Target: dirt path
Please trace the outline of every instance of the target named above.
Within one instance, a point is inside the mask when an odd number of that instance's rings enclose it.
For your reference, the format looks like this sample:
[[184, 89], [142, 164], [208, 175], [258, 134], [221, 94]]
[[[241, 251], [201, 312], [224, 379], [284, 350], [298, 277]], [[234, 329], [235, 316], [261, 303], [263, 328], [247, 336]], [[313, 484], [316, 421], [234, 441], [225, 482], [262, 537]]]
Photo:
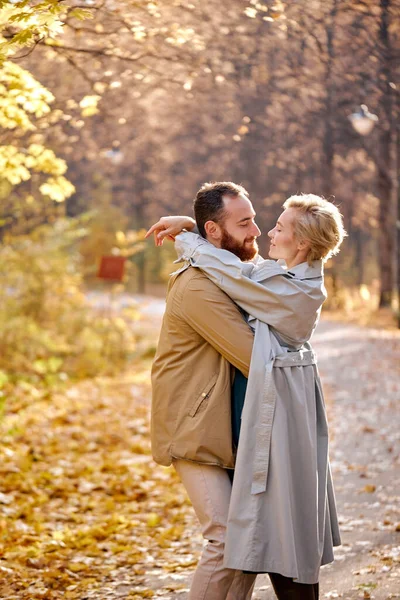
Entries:
[[373, 330], [334, 322], [325, 321], [320, 323], [313, 341], [316, 350], [323, 383], [327, 394], [331, 434], [331, 461], [339, 510], [343, 544], [335, 553], [336, 560], [334, 564], [323, 568], [321, 577], [322, 597], [369, 598], [380, 600], [400, 597], [400, 446], [400, 338], [397, 332]]
[[[400, 343], [400, 335], [396, 332], [372, 330], [324, 319], [320, 324], [313, 341], [318, 357], [319, 366], [327, 399], [331, 433], [331, 461], [339, 511], [343, 544], [335, 552], [336, 562], [321, 570], [321, 598], [367, 599], [386, 600], [400, 598]], [[271, 600], [275, 598], [267, 577], [259, 576], [253, 600]], [[180, 598], [187, 598], [183, 589]]]
[[[64, 389], [52, 395], [21, 387], [7, 405], [1, 425], [0, 472], [0, 600], [69, 599], [126, 600], [155, 597], [169, 600], [186, 598], [190, 579], [202, 544], [193, 513], [181, 485], [172, 470], [155, 466], [150, 457], [148, 429], [149, 374], [150, 362], [141, 362], [117, 380], [100, 379]], [[375, 331], [324, 320], [320, 325], [314, 339], [324, 386], [327, 393], [332, 442], [331, 457], [344, 545], [337, 549], [335, 563], [323, 568], [321, 576], [321, 598], [374, 598], [378, 600], [400, 598], [399, 410], [400, 386], [400, 338], [397, 332]], [[255, 600], [271, 600], [275, 597], [264, 575], [258, 579]], [[159, 303], [156, 315], [148, 302], [147, 316], [140, 326], [155, 330], [160, 318]]]

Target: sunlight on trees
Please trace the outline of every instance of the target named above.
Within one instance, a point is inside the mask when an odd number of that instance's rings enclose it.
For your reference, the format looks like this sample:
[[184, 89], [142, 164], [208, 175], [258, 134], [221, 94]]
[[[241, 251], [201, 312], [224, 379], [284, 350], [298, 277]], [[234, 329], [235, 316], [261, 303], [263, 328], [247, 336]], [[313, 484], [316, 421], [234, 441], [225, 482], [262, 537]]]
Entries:
[[[36, 227], [56, 227], [58, 219], [89, 214], [85, 237], [78, 242], [85, 282], [93, 282], [98, 260], [107, 251], [129, 255], [130, 289], [145, 291], [148, 283], [165, 281], [174, 251], [167, 246], [157, 253], [149, 244], [143, 245], [139, 232], [162, 213], [191, 212], [191, 199], [204, 180], [231, 179], [243, 183], [250, 193], [263, 231], [269, 230], [286, 196], [307, 190], [335, 199], [343, 212], [350, 235], [344, 250], [326, 272], [335, 297], [332, 305], [363, 307], [366, 302], [365, 285], [370, 291], [369, 302], [375, 301], [379, 287], [389, 302], [393, 296], [394, 226], [389, 171], [380, 151], [398, 113], [398, 7], [389, 1], [385, 12], [379, 0], [358, 3], [333, 1], [307, 4], [286, 1], [234, 1], [227, 7], [216, 0], [182, 2], [101, 2], [94, 0], [89, 3], [21, 0], [0, 3], [1, 55], [3, 63], [0, 73], [0, 123], [3, 128], [0, 151], [0, 227], [3, 239], [34, 234]], [[347, 116], [365, 101], [380, 119], [368, 138], [362, 140], [350, 127]]]
[[[0, 428], [3, 441], [0, 533], [2, 542], [0, 597], [48, 600], [117, 597], [147, 598], [182, 593], [201, 544], [190, 525], [190, 507], [176, 477], [152, 467], [148, 432], [149, 369], [159, 325], [157, 316], [140, 311], [131, 293], [164, 291], [176, 255], [172, 243], [159, 249], [142, 239], [145, 228], [163, 213], [192, 213], [192, 198], [205, 180], [234, 180], [248, 188], [263, 234], [271, 228], [287, 196], [304, 191], [324, 195], [340, 206], [349, 235], [339, 256], [327, 264], [326, 277], [330, 308], [375, 325], [378, 302], [389, 305], [383, 326], [393, 327], [394, 263], [400, 263], [395, 243], [395, 131], [400, 118], [400, 5], [392, 0], [229, 0], [0, 0]], [[377, 330], [378, 346], [365, 328], [353, 339], [352, 328], [345, 325], [327, 332], [322, 348], [330, 381], [347, 379], [351, 412], [346, 394], [339, 399], [343, 412], [335, 415], [339, 434], [349, 440], [366, 433], [370, 450], [376, 424], [369, 422], [387, 411], [387, 422], [375, 439], [375, 478], [394, 458], [395, 420], [389, 420], [398, 395], [395, 333]], [[359, 482], [372, 473], [348, 462], [342, 452], [335, 463], [343, 478], [354, 476], [350, 492], [379, 497], [384, 521], [365, 519], [380, 536], [400, 527], [390, 515], [387, 485]], [[356, 578], [368, 570], [368, 583], [357, 590], [369, 598], [373, 573], [391, 583], [399, 551], [386, 547], [373, 555], [373, 565], [352, 574]], [[119, 256], [126, 268], [124, 281], [108, 285], [98, 279], [98, 264], [103, 256]], [[362, 138], [352, 128], [347, 117], [364, 103], [380, 118], [368, 137]], [[358, 393], [361, 407], [370, 402], [364, 426], [353, 408]], [[342, 347], [345, 338], [349, 349], [367, 348], [350, 362]], [[147, 585], [147, 569], [162, 571], [156, 586]], [[344, 521], [347, 531], [361, 529], [356, 513]], [[265, 234], [260, 240], [261, 253], [266, 254]], [[364, 556], [372, 561], [369, 541]]]
[[9, 61], [5, 61], [1, 66], [0, 75], [0, 125], [11, 133], [2, 137], [13, 141], [9, 144], [0, 146], [0, 159], [1, 177], [12, 186], [17, 186], [21, 183], [31, 180], [33, 174], [51, 175], [37, 186], [42, 195], [61, 203], [75, 192], [74, 186], [64, 177], [67, 167], [66, 163], [63, 159], [57, 158], [54, 151], [38, 143], [29, 143], [32, 139], [32, 132], [45, 129], [62, 117], [62, 111], [52, 111], [50, 105], [55, 99], [52, 93], [39, 83], [28, 71]]

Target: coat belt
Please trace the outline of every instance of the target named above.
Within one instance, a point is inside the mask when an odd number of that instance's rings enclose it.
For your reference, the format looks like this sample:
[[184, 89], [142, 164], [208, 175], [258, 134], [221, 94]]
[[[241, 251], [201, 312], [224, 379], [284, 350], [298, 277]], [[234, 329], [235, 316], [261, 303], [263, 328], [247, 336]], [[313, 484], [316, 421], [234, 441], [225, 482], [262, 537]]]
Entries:
[[297, 367], [302, 366], [310, 366], [316, 364], [316, 358], [314, 353], [310, 350], [300, 350], [295, 352], [288, 352], [285, 354], [277, 356], [267, 363], [265, 371], [263, 400], [261, 404], [259, 422], [256, 431], [255, 453], [252, 482], [251, 494], [255, 495], [266, 491], [269, 465], [272, 428], [277, 395], [273, 377], [273, 368]]

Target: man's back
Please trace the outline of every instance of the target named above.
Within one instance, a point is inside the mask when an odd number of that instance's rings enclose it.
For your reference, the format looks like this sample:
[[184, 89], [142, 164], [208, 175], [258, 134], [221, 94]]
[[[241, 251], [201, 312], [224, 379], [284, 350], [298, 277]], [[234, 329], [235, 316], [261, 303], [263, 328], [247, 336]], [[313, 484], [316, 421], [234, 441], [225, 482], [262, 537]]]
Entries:
[[231, 398], [232, 364], [248, 376], [253, 340], [253, 334], [239, 310], [229, 297], [216, 286], [199, 270], [190, 267], [174, 277], [171, 283], [157, 351], [152, 370], [153, 397], [152, 412], [152, 447], [154, 459], [161, 464], [170, 466], [172, 458], [182, 458], [202, 463], [230, 467], [234, 466], [231, 426]]

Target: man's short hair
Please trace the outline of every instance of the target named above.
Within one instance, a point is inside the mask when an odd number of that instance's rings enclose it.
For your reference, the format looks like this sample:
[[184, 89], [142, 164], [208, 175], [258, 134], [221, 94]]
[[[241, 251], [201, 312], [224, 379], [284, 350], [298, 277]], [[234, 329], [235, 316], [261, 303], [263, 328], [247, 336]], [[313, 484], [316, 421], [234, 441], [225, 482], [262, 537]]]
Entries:
[[203, 237], [206, 237], [205, 224], [208, 221], [213, 221], [217, 223], [223, 222], [225, 214], [225, 209], [223, 197], [230, 197], [235, 198], [241, 195], [248, 197], [248, 193], [245, 188], [240, 185], [235, 184], [231, 182], [213, 182], [213, 183], [204, 183], [197, 193], [194, 202], [194, 212], [195, 218], [199, 232]]

